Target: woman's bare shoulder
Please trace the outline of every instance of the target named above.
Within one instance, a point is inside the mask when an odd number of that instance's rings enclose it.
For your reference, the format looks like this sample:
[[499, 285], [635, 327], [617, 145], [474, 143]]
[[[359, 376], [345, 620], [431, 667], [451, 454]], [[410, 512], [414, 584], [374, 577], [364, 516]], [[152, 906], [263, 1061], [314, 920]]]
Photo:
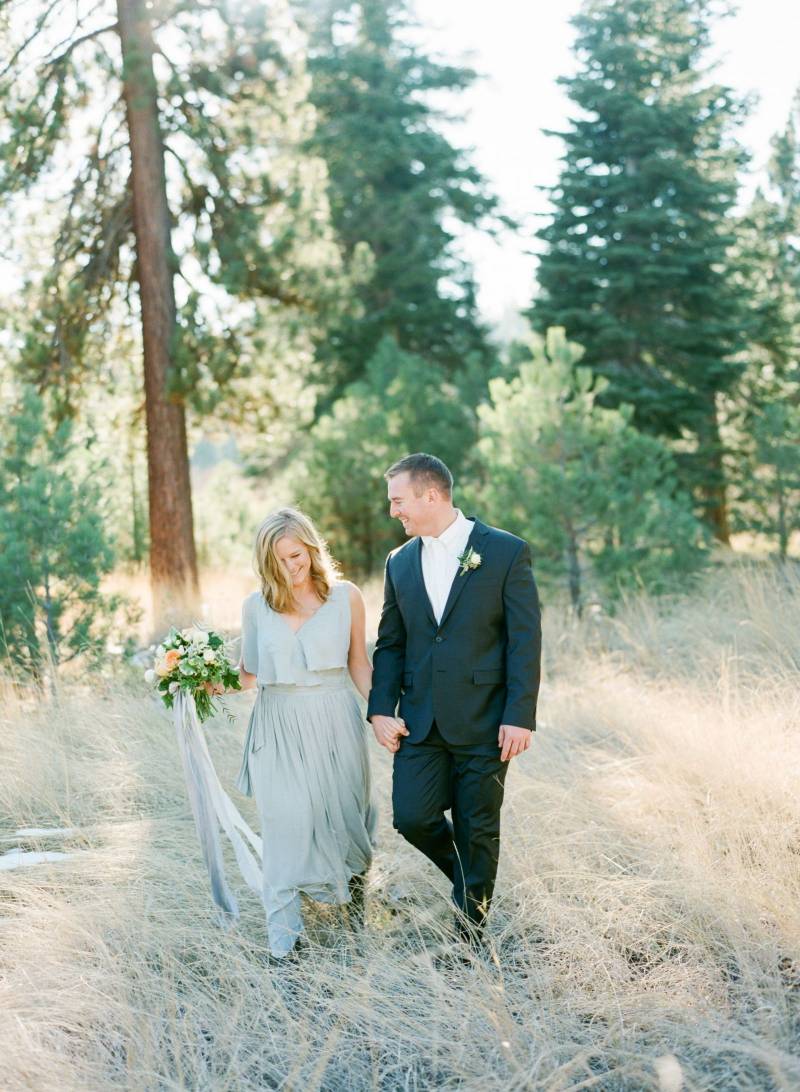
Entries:
[[345, 589], [350, 599], [351, 603], [358, 602], [363, 602], [363, 595], [359, 587], [354, 582], [347, 580], [341, 579], [338, 580], [336, 585]]

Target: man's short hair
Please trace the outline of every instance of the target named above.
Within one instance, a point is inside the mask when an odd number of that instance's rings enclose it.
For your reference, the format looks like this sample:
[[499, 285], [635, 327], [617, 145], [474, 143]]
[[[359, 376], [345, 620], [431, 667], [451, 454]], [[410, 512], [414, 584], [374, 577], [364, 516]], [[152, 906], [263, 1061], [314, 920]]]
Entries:
[[452, 497], [453, 483], [453, 475], [443, 461], [433, 455], [422, 453], [409, 454], [395, 463], [385, 472], [384, 477], [388, 482], [394, 477], [402, 473], [408, 473], [417, 497], [426, 488], [434, 487], [447, 497]]

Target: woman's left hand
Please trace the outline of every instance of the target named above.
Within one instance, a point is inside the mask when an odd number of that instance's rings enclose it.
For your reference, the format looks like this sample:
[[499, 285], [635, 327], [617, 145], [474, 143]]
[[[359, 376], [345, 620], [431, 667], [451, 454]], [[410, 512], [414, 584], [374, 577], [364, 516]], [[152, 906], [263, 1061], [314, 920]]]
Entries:
[[203, 687], [208, 694], [212, 696], [222, 695], [225, 691], [225, 688], [222, 683], [218, 683], [204, 682]]

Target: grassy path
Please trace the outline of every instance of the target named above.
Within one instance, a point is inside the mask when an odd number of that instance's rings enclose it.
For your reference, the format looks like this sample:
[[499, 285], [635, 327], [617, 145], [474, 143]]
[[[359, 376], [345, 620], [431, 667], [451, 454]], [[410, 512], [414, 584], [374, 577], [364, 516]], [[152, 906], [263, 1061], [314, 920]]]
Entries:
[[[412, 1090], [616, 1089], [793, 1089], [800, 1086], [800, 701], [797, 683], [798, 593], [752, 574], [719, 579], [698, 600], [661, 608], [633, 603], [616, 622], [571, 631], [549, 623], [547, 683], [535, 745], [509, 772], [503, 850], [492, 929], [493, 961], [466, 967], [438, 957], [449, 948], [447, 894], [438, 876], [390, 830], [388, 756], [373, 750], [381, 840], [368, 897], [368, 928], [355, 938], [335, 908], [308, 908], [309, 951], [297, 966], [274, 968], [265, 961], [260, 904], [243, 890], [241, 923], [225, 932], [214, 920], [169, 724], [134, 682], [105, 682], [103, 692], [66, 691], [50, 708], [29, 707], [8, 694], [0, 727], [0, 851], [70, 855], [0, 871], [0, 1089]], [[235, 775], [249, 698], [239, 698], [239, 724], [216, 723], [209, 738], [223, 781], [230, 786]]]

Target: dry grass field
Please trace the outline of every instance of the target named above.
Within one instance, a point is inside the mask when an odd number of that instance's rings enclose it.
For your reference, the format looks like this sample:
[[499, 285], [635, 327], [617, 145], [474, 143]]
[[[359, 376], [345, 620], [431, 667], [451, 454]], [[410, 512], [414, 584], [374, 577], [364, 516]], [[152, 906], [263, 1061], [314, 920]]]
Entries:
[[[515, 762], [507, 783], [503, 850], [491, 931], [492, 958], [472, 965], [451, 961], [445, 883], [392, 831], [388, 804], [389, 760], [376, 746], [371, 754], [382, 818], [364, 933], [350, 933], [336, 908], [308, 908], [309, 948], [298, 964], [274, 967], [265, 959], [263, 922], [257, 898], [242, 889], [242, 921], [227, 931], [216, 924], [186, 798], [171, 723], [146, 694], [138, 674], [120, 672], [89, 687], [70, 683], [46, 707], [10, 690], [3, 696], [0, 758], [0, 1088], [46, 1090], [425, 1090], [792, 1090], [800, 1087], [800, 652], [800, 585], [761, 569], [734, 568], [715, 574], [693, 599], [669, 603], [630, 601], [615, 619], [593, 618], [576, 627], [546, 612], [547, 661], [539, 730], [530, 751]], [[229, 787], [236, 772], [250, 697], [233, 700], [238, 722], [214, 721], [207, 735], [222, 778]], [[209, 596], [208, 623], [234, 626], [239, 589]], [[233, 796], [255, 824], [251, 801]]]

